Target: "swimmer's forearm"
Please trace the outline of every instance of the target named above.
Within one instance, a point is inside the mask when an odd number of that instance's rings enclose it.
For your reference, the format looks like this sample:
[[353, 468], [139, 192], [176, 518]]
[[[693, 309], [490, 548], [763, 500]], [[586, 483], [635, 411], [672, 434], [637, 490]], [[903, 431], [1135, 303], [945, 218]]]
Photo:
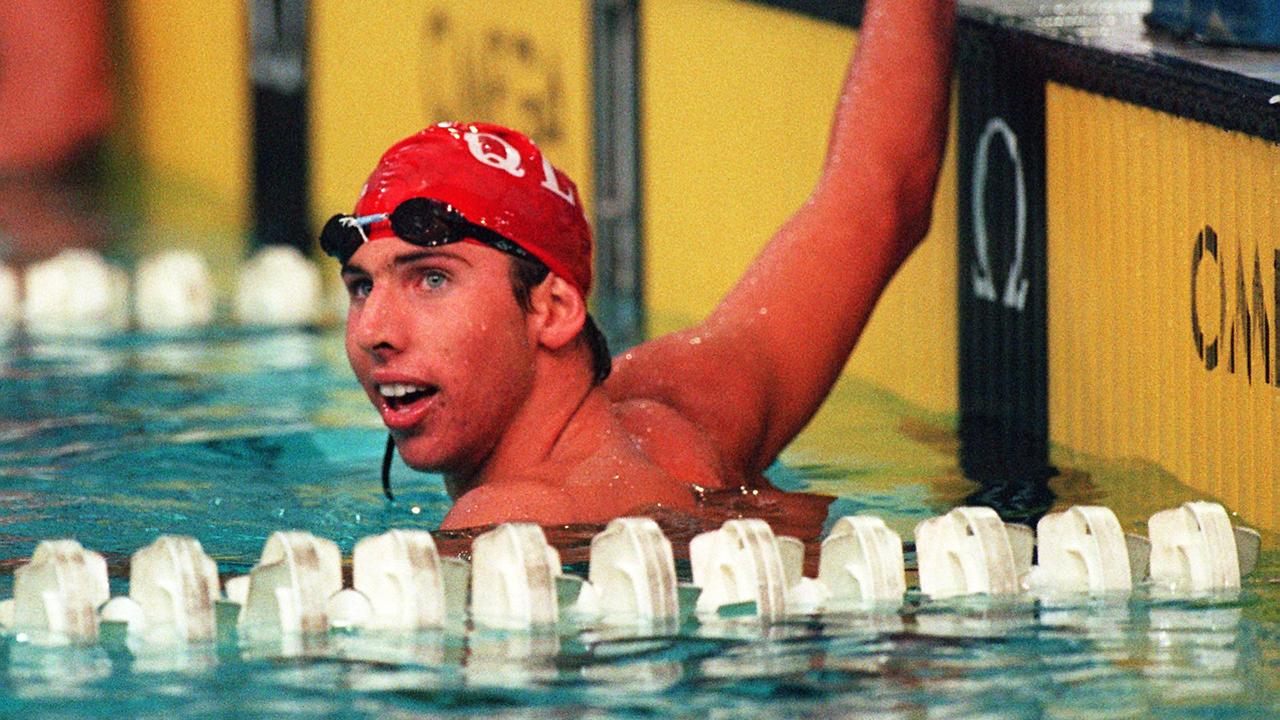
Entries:
[[861, 36], [838, 102], [822, 176], [809, 201], [782, 227], [704, 326], [709, 333], [720, 331], [752, 349], [759, 363], [754, 370], [744, 362], [743, 372], [770, 378], [764, 404], [770, 411], [760, 446], [759, 462], [766, 463], [799, 431], [817, 409], [838, 376], [886, 283], [927, 231], [933, 195], [944, 148], [948, 119], [954, 23], [954, 0], [868, 0]]
[[901, 254], [905, 256], [926, 231], [929, 210], [944, 149], [948, 123], [955, 16], [954, 0], [868, 0], [857, 48], [844, 82], [833, 122], [822, 176], [813, 196], [816, 202], [828, 201], [847, 208], [850, 193], [866, 192], [866, 185], [893, 182], [892, 192], [906, 219], [921, 218], [922, 226], [902, 229], [915, 237], [897, 238], [908, 243]]

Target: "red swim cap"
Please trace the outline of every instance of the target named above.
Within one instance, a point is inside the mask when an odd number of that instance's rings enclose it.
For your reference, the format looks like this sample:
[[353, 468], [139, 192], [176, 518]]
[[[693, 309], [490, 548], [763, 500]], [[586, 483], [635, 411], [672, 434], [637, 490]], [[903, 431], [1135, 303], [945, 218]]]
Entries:
[[[443, 123], [427, 128], [399, 142], [386, 151], [364, 185], [354, 211], [358, 216], [390, 212], [407, 198], [424, 197], [448, 203], [471, 222], [493, 230], [522, 247], [579, 290], [585, 299], [590, 290], [592, 277], [592, 238], [575, 184], [563, 173], [553, 167], [529, 137], [508, 128], [486, 123]], [[369, 240], [393, 236], [389, 223], [379, 222], [370, 227]]]

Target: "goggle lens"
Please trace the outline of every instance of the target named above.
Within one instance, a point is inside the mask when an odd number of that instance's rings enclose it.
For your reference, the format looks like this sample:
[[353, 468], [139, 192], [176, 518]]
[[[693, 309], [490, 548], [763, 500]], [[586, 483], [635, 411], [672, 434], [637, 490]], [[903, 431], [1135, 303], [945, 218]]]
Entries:
[[512, 241], [489, 229], [469, 221], [450, 205], [430, 198], [416, 197], [401, 202], [389, 215], [381, 214], [363, 216], [335, 215], [327, 221], [320, 234], [320, 245], [325, 253], [336, 258], [345, 265], [363, 243], [368, 240], [366, 228], [378, 222], [388, 221], [393, 232], [402, 239], [415, 245], [431, 247], [473, 239], [515, 256], [529, 258], [530, 254]]

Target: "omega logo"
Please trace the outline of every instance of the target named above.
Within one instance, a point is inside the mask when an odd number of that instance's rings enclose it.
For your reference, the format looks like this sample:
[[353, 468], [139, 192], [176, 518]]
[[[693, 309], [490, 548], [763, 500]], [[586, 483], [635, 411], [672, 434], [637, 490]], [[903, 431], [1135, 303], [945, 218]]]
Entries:
[[[524, 29], [513, 29], [495, 24], [482, 27], [470, 26], [443, 8], [427, 12], [420, 27], [421, 51], [419, 73], [424, 115], [429, 122], [449, 120], [494, 122], [520, 129], [545, 149], [554, 149], [567, 138], [568, 105], [564, 64], [554, 45], [549, 46]], [[494, 15], [492, 22], [501, 22], [501, 15]]]
[[989, 167], [991, 141], [997, 137], [1003, 141], [1000, 145], [1008, 154], [1013, 166], [1015, 196], [1014, 257], [1008, 269], [1003, 291], [999, 296], [999, 303], [1020, 312], [1024, 310], [1029, 282], [1023, 275], [1023, 269], [1026, 239], [1027, 211], [1026, 184], [1016, 135], [1003, 118], [995, 117], [989, 120], [979, 138], [975, 152], [971, 182], [971, 209], [973, 221], [973, 240], [976, 260], [971, 269], [972, 290], [975, 297], [995, 304], [998, 298], [995, 279], [989, 255], [989, 244], [985, 204], [985, 197]]

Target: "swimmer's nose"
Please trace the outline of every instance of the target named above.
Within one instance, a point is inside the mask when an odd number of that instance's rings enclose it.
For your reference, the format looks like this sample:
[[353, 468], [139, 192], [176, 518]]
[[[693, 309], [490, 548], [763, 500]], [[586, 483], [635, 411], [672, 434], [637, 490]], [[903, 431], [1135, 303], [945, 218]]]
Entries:
[[361, 349], [374, 355], [380, 357], [397, 352], [404, 347], [404, 339], [407, 328], [399, 305], [388, 291], [375, 287], [364, 300], [359, 310], [351, 315], [349, 319], [348, 331]]

